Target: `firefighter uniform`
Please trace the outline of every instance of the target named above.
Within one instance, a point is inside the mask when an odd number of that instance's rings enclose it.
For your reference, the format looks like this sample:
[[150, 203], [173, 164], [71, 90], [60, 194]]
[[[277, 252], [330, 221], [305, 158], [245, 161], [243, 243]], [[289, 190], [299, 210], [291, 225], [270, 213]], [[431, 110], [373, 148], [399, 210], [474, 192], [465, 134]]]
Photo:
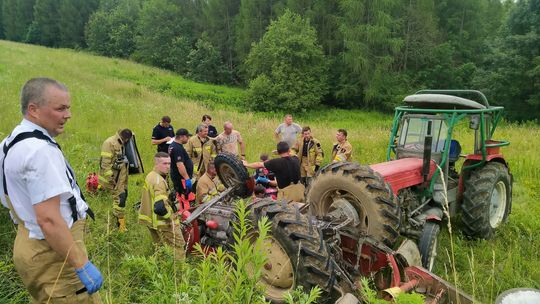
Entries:
[[119, 224], [124, 226], [125, 231], [125, 222], [124, 218], [126, 202], [128, 193], [128, 168], [129, 164], [125, 155], [125, 147], [119, 133], [106, 139], [103, 144], [101, 150], [99, 181], [100, 185], [105, 189], [111, 191], [113, 198], [113, 215], [119, 220]]
[[351, 161], [352, 161], [352, 145], [346, 140], [342, 143], [337, 142], [333, 145], [332, 154], [332, 162]]
[[152, 171], [147, 175], [141, 198], [141, 205], [139, 211], [139, 223], [146, 225], [150, 232], [154, 243], [157, 244], [167, 244], [174, 248], [177, 257], [181, 259], [185, 258], [185, 242], [181, 233], [179, 220], [175, 211], [172, 206], [168, 197], [169, 191], [169, 187], [165, 178], [156, 171]]
[[225, 190], [224, 185], [220, 182], [218, 175], [211, 179], [210, 174], [206, 173], [197, 181], [196, 196], [196, 202], [199, 204], [208, 200], [217, 195], [221, 192]]
[[[308, 141], [306, 143], [302, 137], [296, 143], [293, 149], [297, 156], [300, 161], [300, 171], [302, 179], [313, 177], [315, 173], [315, 167], [320, 166], [322, 162], [324, 157], [324, 153], [320, 143], [316, 138], [312, 138]], [[303, 151], [305, 147], [307, 151]]]
[[193, 173], [194, 177], [196, 176], [201, 177], [206, 171], [207, 166], [210, 160], [214, 158], [217, 154], [217, 152], [215, 140], [208, 138], [202, 139], [198, 136], [192, 136], [186, 145], [186, 150], [189, 156], [193, 163], [194, 167]]

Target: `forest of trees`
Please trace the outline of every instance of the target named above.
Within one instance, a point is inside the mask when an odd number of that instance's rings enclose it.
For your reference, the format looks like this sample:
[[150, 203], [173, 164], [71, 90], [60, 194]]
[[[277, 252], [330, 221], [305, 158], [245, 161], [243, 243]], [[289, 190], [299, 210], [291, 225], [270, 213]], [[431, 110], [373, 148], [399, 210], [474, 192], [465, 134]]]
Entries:
[[507, 117], [514, 120], [535, 120], [540, 110], [540, 0], [200, 0], [0, 0], [0, 39], [4, 39], [55, 47], [82, 49], [106, 56], [126, 58], [173, 71], [196, 81], [248, 87], [248, 105], [257, 110], [273, 110], [278, 104], [281, 110], [296, 110], [313, 108], [321, 104], [339, 107], [388, 110], [398, 104], [403, 96], [423, 88], [476, 89], [483, 91], [494, 104], [503, 105], [507, 108]]

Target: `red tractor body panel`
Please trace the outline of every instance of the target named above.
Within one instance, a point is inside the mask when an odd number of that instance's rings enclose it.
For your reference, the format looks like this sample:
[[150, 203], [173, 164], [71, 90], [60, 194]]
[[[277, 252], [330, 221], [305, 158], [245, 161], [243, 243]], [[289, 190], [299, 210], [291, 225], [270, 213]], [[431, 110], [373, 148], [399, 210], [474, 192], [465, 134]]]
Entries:
[[[382, 175], [384, 179], [391, 187], [394, 194], [397, 195], [399, 190], [413, 186], [422, 184], [424, 180], [422, 173], [423, 160], [416, 158], [404, 158], [396, 160], [370, 165], [372, 169]], [[431, 161], [430, 166], [430, 171], [428, 176], [428, 180], [431, 178], [436, 169], [435, 161]]]
[[[482, 161], [482, 154], [470, 154], [466, 155], [466, 160], [469, 160]], [[487, 154], [486, 157], [486, 161], [490, 161], [494, 159], [504, 159], [503, 155], [501, 154]]]

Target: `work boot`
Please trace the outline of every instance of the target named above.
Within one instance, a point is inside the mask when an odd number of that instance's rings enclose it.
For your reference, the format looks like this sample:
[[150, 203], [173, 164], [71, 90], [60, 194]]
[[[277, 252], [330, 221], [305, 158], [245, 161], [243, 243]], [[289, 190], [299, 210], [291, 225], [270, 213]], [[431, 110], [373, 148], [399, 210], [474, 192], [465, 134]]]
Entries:
[[119, 218], [118, 221], [118, 230], [120, 233], [124, 233], [128, 231], [127, 230], [125, 220], [124, 218]]

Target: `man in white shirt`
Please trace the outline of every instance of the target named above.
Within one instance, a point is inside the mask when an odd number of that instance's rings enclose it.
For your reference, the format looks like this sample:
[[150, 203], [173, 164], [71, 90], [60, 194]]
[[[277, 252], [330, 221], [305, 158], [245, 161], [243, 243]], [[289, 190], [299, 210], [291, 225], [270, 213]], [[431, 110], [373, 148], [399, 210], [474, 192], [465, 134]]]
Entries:
[[0, 155], [2, 185], [0, 195], [3, 205], [9, 208], [11, 214], [18, 226], [13, 253], [15, 267], [35, 304], [62, 301], [69, 303], [101, 303], [97, 293], [102, 283], [102, 276], [98, 269], [89, 261], [84, 243], [84, 228], [86, 216], [92, 214], [77, 183], [73, 170], [65, 158], [59, 146], [53, 138], [64, 132], [64, 127], [71, 115], [70, 108], [70, 96], [66, 87], [55, 80], [44, 78], [37, 78], [27, 81], [21, 92], [21, 108], [24, 118], [8, 137], [2, 141]]
[[302, 128], [299, 124], [293, 122], [293, 118], [291, 114], [287, 114], [284, 118], [284, 122], [279, 125], [275, 130], [274, 135], [276, 142], [285, 141], [290, 147], [294, 147], [296, 141], [299, 134], [301, 134]]

